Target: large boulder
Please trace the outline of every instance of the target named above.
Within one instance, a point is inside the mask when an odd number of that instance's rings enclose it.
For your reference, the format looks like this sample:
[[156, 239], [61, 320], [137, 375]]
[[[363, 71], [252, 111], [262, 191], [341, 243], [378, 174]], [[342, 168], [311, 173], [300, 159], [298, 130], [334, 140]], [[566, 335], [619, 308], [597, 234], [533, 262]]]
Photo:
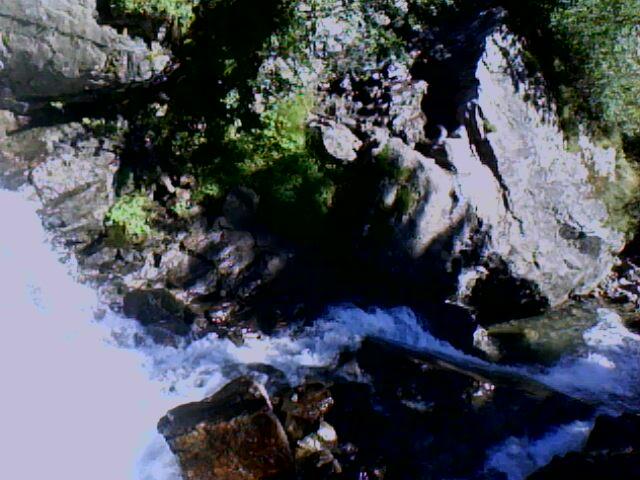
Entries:
[[0, 86], [3, 90], [0, 94], [0, 100], [7, 101], [11, 97], [51, 97], [79, 93], [84, 90], [148, 79], [165, 66], [168, 58], [158, 47], [151, 51], [141, 39], [134, 40], [97, 21], [96, 0], [13, 0], [0, 4]]
[[263, 387], [245, 376], [230, 383], [213, 396], [202, 401], [177, 407], [160, 420], [158, 428], [177, 457], [186, 480], [256, 480], [273, 478], [280, 479], [287, 478], [293, 471], [293, 457], [285, 431], [274, 413], [268, 395]]
[[[206, 480], [288, 478], [331, 478], [342, 471], [340, 464], [334, 456], [338, 442], [337, 432], [324, 418], [334, 404], [329, 386], [323, 382], [309, 380], [294, 388], [290, 387], [281, 371], [267, 365], [253, 364], [248, 368], [263, 379], [268, 378], [264, 387], [248, 377], [239, 377], [222, 388], [219, 392], [203, 401], [180, 406], [172, 410], [157, 425], [180, 462], [185, 479]], [[270, 398], [267, 389], [273, 394]]]
[[[371, 236], [391, 227], [393, 260], [388, 264], [412, 273], [412, 282], [432, 279], [438, 271], [445, 282], [432, 282], [436, 289], [449, 282], [453, 287], [446, 294], [456, 293], [457, 300], [490, 314], [494, 320], [534, 314], [548, 305], [559, 305], [572, 294], [585, 294], [593, 290], [610, 271], [625, 241], [621, 221], [613, 216], [606, 199], [620, 178], [619, 154], [613, 148], [600, 145], [581, 133], [570, 145], [559, 125], [558, 115], [539, 75], [525, 67], [526, 52], [520, 39], [507, 29], [503, 10], [493, 10], [454, 25], [433, 42], [436, 46], [413, 74], [429, 81], [429, 92], [423, 100], [430, 140], [414, 149], [400, 138], [379, 136], [375, 154], [393, 169], [381, 186], [379, 198], [385, 221], [375, 220], [368, 232]], [[388, 244], [382, 255], [389, 256]]]
[[[540, 88], [528, 80], [532, 74], [524, 69], [522, 44], [504, 28], [498, 28], [486, 37], [483, 54], [476, 70], [478, 93], [462, 110], [464, 126], [460, 139], [449, 139], [446, 144], [449, 157], [458, 170], [463, 192], [474, 207], [486, 233], [482, 248], [482, 257], [499, 256], [512, 276], [533, 282], [552, 306], [564, 301], [570, 293], [589, 293], [612, 269], [615, 256], [624, 246], [624, 234], [613, 227], [599, 184], [611, 184], [617, 181], [616, 150], [599, 146], [584, 136], [580, 136], [578, 146], [570, 147], [565, 140], [554, 109], [546, 97], [535, 97]], [[470, 166], [479, 161], [492, 171], [494, 188], [480, 189], [468, 175]], [[492, 191], [502, 200], [485, 209], [485, 197]], [[468, 151], [464, 154], [456, 144], [467, 141]]]

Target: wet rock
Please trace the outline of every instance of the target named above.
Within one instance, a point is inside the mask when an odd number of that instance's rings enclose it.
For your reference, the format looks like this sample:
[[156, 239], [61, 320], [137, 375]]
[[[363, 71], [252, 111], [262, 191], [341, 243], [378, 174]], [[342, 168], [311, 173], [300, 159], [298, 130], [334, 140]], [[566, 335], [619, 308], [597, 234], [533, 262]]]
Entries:
[[182, 247], [191, 254], [205, 257], [208, 255], [208, 251], [218, 244], [222, 239], [223, 232], [218, 229], [212, 229], [208, 230], [204, 228], [197, 228], [190, 232], [182, 241]]
[[281, 479], [288, 478], [293, 472], [293, 458], [285, 432], [273, 411], [270, 401], [263, 387], [248, 378], [240, 378], [230, 383], [216, 394], [200, 402], [184, 405], [171, 410], [158, 424], [158, 430], [163, 435], [178, 458], [185, 478], [196, 480], [238, 480]]
[[249, 232], [237, 231], [227, 231], [223, 233], [221, 248], [216, 249], [208, 253], [207, 258], [215, 262], [221, 275], [233, 278], [238, 278], [241, 274], [255, 259], [255, 239]]
[[75, 249], [83, 249], [101, 235], [105, 216], [115, 197], [114, 186], [114, 179], [119, 163], [115, 153], [118, 142], [117, 138], [95, 139], [82, 125], [72, 123], [65, 125], [40, 129], [36, 133], [38, 139], [33, 139], [28, 134], [24, 139], [20, 133], [15, 140], [17, 144], [9, 147], [13, 153], [15, 148], [30, 142], [32, 147], [15, 152], [13, 160], [15, 164], [27, 164], [30, 169], [29, 175], [30, 181], [43, 205], [42, 212], [47, 228], [52, 229], [57, 243], [67, 245]]
[[289, 436], [294, 440], [299, 440], [309, 433], [315, 431], [319, 426], [321, 421], [334, 404], [330, 390], [322, 383], [316, 383], [308, 382], [293, 390], [292, 392], [284, 397], [282, 405], [279, 409], [286, 415], [285, 428]]
[[228, 228], [217, 228], [195, 231], [187, 236], [182, 243], [186, 251], [215, 265], [220, 275], [234, 279], [240, 277], [244, 270], [254, 261], [256, 254], [254, 237], [250, 232], [235, 230]]
[[[211, 265], [197, 257], [187, 254], [175, 245], [161, 256], [159, 268], [159, 275], [165, 278], [169, 286], [176, 288], [187, 288], [191, 287], [208, 274], [212, 269]], [[211, 282], [207, 282], [207, 286], [203, 290], [213, 289]]]
[[[318, 479], [332, 478], [342, 472], [340, 464], [334, 455], [338, 446], [338, 433], [323, 417], [334, 404], [328, 386], [321, 382], [309, 380], [292, 389], [281, 371], [267, 365], [253, 364], [247, 366], [252, 376], [266, 383], [264, 387], [246, 376], [234, 380], [213, 396], [200, 402], [181, 406], [171, 411], [159, 422], [159, 430], [165, 437], [179, 459], [186, 478], [288, 478], [295, 473], [295, 478]], [[207, 470], [217, 477], [196, 476]], [[228, 476], [235, 468], [237, 477]], [[271, 390], [271, 399], [267, 393], [267, 389]], [[225, 448], [224, 441], [231, 445]]]
[[640, 477], [640, 416], [633, 414], [624, 414], [618, 417], [614, 417], [606, 415], [599, 416], [585, 446], [581, 452], [573, 452], [561, 457], [557, 457], [548, 465], [528, 477], [529, 480], [546, 480], [562, 478], [578, 478], [588, 480], [599, 480], [605, 478], [628, 479]]
[[193, 322], [194, 316], [187, 306], [174, 297], [170, 292], [164, 289], [153, 289], [151, 290], [136, 290], [126, 293], [123, 300], [123, 310], [125, 314], [130, 317], [135, 318], [143, 325], [155, 329], [162, 329], [180, 335], [184, 335], [189, 333], [191, 323]]
[[297, 441], [295, 453], [295, 459], [300, 478], [318, 479], [323, 478], [330, 478], [336, 474], [342, 473], [342, 468], [339, 462], [334, 456], [332, 451], [337, 445], [338, 438], [335, 429], [325, 421], [321, 422], [317, 431], [308, 435], [302, 439]]
[[556, 362], [566, 355], [581, 351], [585, 346], [584, 334], [598, 323], [600, 306], [597, 302], [585, 300], [581, 302], [571, 302], [534, 317], [495, 324], [487, 328], [488, 335], [495, 347], [502, 362], [510, 364], [519, 363], [528, 363], [551, 364]]
[[2, 34], [0, 45], [0, 86], [7, 90], [0, 99], [11, 106], [11, 96], [22, 97], [42, 96], [47, 97], [81, 93], [85, 90], [147, 79], [163, 69], [168, 60], [166, 53], [156, 46], [154, 50], [149, 49], [141, 39], [134, 40], [125, 35], [118, 34], [114, 29], [97, 24], [96, 0], [84, 0], [72, 2], [64, 0], [15, 0], [10, 2], [3, 2], [0, 8], [0, 30]]
[[409, 479], [452, 478], [500, 478], [500, 472], [485, 472], [489, 450], [511, 437], [540, 438], [557, 425], [590, 418], [594, 411], [591, 407], [523, 378], [465, 365], [427, 354], [414, 352], [382, 341], [367, 339], [353, 357], [347, 355], [343, 360], [345, 378], [336, 380], [331, 390], [335, 404], [325, 419], [334, 426], [339, 438], [338, 459], [347, 478], [355, 478], [363, 472], [370, 478], [398, 478]]

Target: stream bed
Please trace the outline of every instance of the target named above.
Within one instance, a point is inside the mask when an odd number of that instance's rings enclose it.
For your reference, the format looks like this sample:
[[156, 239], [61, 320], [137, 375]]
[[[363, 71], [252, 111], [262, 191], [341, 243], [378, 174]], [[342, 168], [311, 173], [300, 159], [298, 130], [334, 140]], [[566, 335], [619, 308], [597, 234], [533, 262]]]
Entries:
[[[302, 379], [309, 368], [333, 365], [342, 350], [354, 347], [367, 335], [392, 341], [443, 357], [454, 363], [531, 379], [595, 406], [608, 414], [640, 409], [640, 337], [626, 329], [614, 312], [604, 309], [598, 310], [598, 323], [583, 334], [586, 347], [551, 366], [497, 366], [461, 352], [429, 333], [428, 323], [406, 308], [364, 311], [353, 306], [330, 307], [325, 315], [305, 330], [270, 337], [250, 336], [241, 347], [214, 334], [175, 347], [153, 344], [134, 321], [119, 316], [99, 305], [95, 291], [74, 281], [74, 262], [60, 262], [64, 252], [54, 252], [37, 213], [38, 204], [30, 199], [28, 190], [17, 192], [0, 190], [0, 222], [4, 226], [0, 239], [0, 320], [3, 326], [3, 345], [0, 351], [0, 375], [2, 379], [1, 440], [2, 460], [0, 470], [2, 478], [29, 479], [44, 478], [91, 479], [180, 480], [179, 469], [163, 438], [156, 431], [156, 422], [172, 407], [207, 396], [234, 377], [251, 370], [252, 364], [267, 364], [282, 370], [292, 382]], [[510, 480], [519, 480], [551, 460], [554, 455], [581, 448], [592, 426], [587, 420], [556, 426], [540, 439], [510, 438], [488, 450], [486, 466], [504, 472]]]

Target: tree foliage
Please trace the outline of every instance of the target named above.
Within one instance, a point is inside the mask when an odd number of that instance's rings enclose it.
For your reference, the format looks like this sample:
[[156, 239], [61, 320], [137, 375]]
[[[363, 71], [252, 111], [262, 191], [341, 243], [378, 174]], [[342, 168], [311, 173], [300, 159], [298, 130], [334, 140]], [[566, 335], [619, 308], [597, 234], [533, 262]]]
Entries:
[[545, 75], [552, 83], [561, 104], [566, 107], [564, 117], [573, 117], [593, 127], [602, 133], [619, 134], [628, 137], [640, 136], [640, 0], [526, 0], [511, 0], [506, 2], [516, 18], [525, 36], [531, 39], [534, 51], [546, 71]]

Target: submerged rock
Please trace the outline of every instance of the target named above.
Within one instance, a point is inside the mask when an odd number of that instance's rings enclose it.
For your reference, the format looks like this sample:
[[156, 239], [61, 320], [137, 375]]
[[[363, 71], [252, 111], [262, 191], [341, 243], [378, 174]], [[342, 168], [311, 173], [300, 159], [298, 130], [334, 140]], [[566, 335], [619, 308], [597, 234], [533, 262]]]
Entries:
[[598, 310], [600, 306], [596, 301], [585, 301], [579, 302], [569, 302], [565, 305], [548, 311], [541, 315], [529, 318], [494, 324], [487, 328], [487, 335], [497, 350], [495, 359], [499, 358], [501, 362], [510, 364], [519, 363], [527, 363], [550, 364], [554, 363], [564, 356], [581, 352], [585, 346], [584, 334], [597, 324], [602, 313]]
[[244, 377], [233, 381], [213, 396], [200, 402], [184, 405], [171, 410], [158, 424], [158, 429], [167, 441], [179, 460], [185, 479], [200, 480], [251, 480], [288, 478], [293, 472], [293, 458], [284, 429], [272, 409], [271, 403], [264, 388], [250, 379]]
[[125, 315], [137, 319], [142, 325], [156, 329], [159, 328], [180, 335], [187, 334], [190, 330], [190, 326], [194, 319], [194, 315], [185, 304], [178, 300], [168, 291], [164, 289], [153, 289], [151, 290], [136, 290], [128, 292], [124, 297], [123, 302], [123, 311]]

